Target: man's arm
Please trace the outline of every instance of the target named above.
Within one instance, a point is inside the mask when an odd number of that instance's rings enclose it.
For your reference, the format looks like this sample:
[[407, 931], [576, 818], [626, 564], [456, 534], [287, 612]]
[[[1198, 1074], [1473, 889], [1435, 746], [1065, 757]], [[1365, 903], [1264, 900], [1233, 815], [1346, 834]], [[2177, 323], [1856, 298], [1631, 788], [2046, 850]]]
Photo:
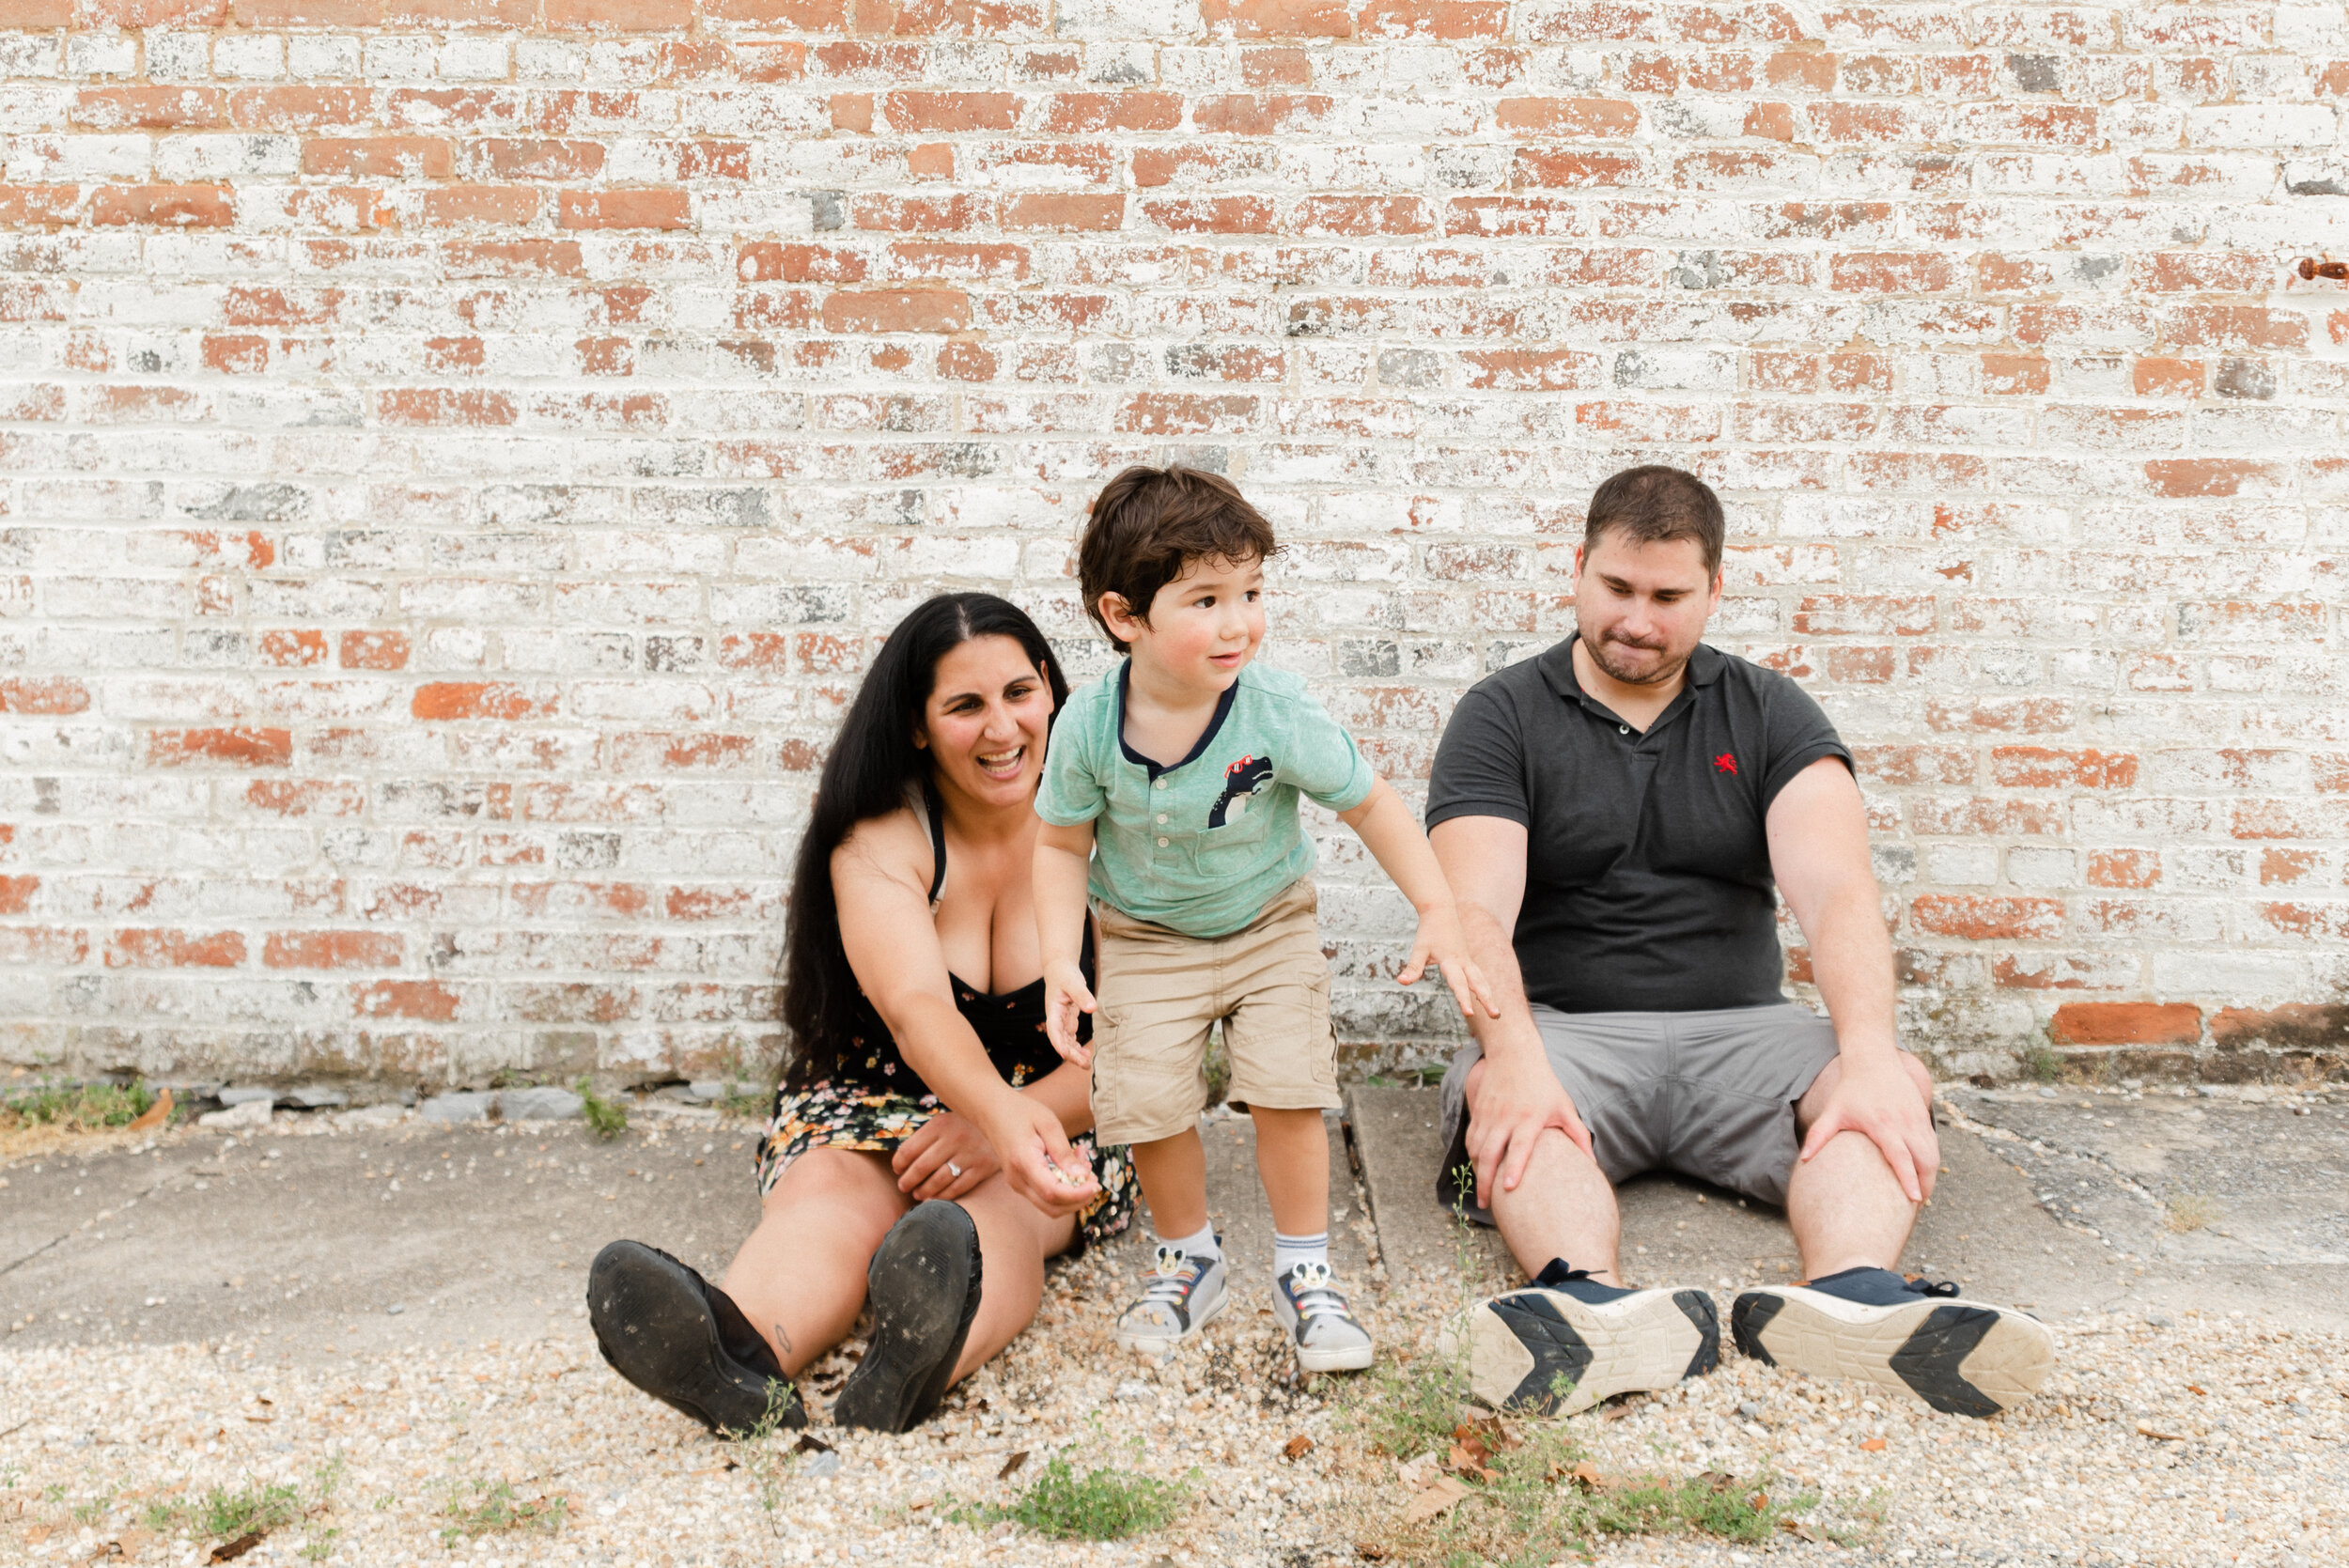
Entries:
[[1875, 1142], [1912, 1203], [1930, 1195], [1937, 1167], [1937, 1145], [1927, 1108], [1898, 1057], [1892, 951], [1870, 861], [1863, 801], [1849, 768], [1832, 755], [1814, 761], [1783, 786], [1768, 810], [1766, 825], [1774, 876], [1810, 946], [1813, 977], [1835, 1029], [1842, 1068], [1840, 1081], [1808, 1132], [1801, 1157], [1807, 1160], [1842, 1131], [1859, 1131]]
[[1496, 1175], [1501, 1189], [1515, 1191], [1541, 1132], [1554, 1126], [1588, 1154], [1590, 1137], [1550, 1065], [1530, 1012], [1511, 937], [1522, 901], [1526, 879], [1528, 830], [1503, 817], [1465, 815], [1448, 819], [1432, 829], [1428, 838], [1455, 898], [1469, 955], [1484, 975], [1486, 994], [1496, 1017], [1471, 1012], [1469, 1022], [1484, 1052], [1484, 1069], [1470, 1107], [1469, 1152], [1475, 1170], [1476, 1203], [1484, 1208]]

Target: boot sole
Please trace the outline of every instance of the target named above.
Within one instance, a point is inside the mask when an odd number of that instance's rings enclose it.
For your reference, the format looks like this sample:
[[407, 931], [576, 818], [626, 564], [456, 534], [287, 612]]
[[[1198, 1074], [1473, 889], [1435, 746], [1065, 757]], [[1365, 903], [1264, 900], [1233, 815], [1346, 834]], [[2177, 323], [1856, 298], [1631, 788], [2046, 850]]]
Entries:
[[1534, 1288], [1487, 1299], [1470, 1310], [1468, 1327], [1470, 1391], [1498, 1410], [1544, 1415], [1571, 1415], [1623, 1392], [1660, 1389], [1712, 1371], [1720, 1359], [1718, 1312], [1705, 1292], [1653, 1290], [1595, 1306], [1564, 1293]]
[[837, 1425], [893, 1433], [908, 1431], [933, 1413], [942, 1400], [981, 1299], [982, 1267], [977, 1230], [965, 1209], [947, 1201], [926, 1201], [906, 1215], [888, 1234], [868, 1266], [868, 1302], [874, 1316], [867, 1350], [833, 1402], [832, 1416]]
[[771, 1403], [786, 1400], [776, 1419], [778, 1426], [803, 1427], [807, 1419], [791, 1384], [775, 1385], [725, 1354], [714, 1315], [689, 1270], [643, 1244], [621, 1240], [605, 1246], [591, 1265], [588, 1290], [589, 1315], [599, 1350], [612, 1368], [634, 1387], [718, 1432], [748, 1433], [768, 1418]]
[[2054, 1337], [2039, 1321], [2015, 1310], [1956, 1299], [1925, 1299], [1891, 1307], [1865, 1306], [1802, 1286], [1746, 1292], [1733, 1304], [1732, 1327], [1737, 1349], [1751, 1358], [1814, 1376], [1855, 1379], [1921, 1399], [1937, 1411], [1981, 1418], [1995, 1415], [2026, 1400], [2046, 1381], [2054, 1367]]

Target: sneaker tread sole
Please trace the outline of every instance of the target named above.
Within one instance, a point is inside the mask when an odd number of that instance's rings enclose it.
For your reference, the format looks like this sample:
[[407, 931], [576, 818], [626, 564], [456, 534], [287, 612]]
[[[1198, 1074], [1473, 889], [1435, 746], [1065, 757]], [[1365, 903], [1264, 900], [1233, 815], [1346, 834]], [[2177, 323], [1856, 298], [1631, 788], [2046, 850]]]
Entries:
[[1738, 1350], [1760, 1360], [1816, 1376], [1855, 1379], [1919, 1398], [1941, 1412], [1984, 1418], [2017, 1405], [2043, 1386], [2054, 1367], [2054, 1338], [2045, 1326], [2019, 1311], [1943, 1296], [1884, 1308], [1851, 1302], [1806, 1287], [1789, 1286], [1744, 1293], [1732, 1307], [1732, 1330]]
[[[1712, 1370], [1719, 1362], [1719, 1330], [1711, 1296], [1701, 1291], [1654, 1289], [1596, 1306], [1562, 1292], [1532, 1288], [1491, 1298], [1472, 1309], [1469, 1324], [1470, 1388], [1475, 1396], [1496, 1409], [1534, 1414], [1573, 1414], [1623, 1392], [1662, 1389]], [[1562, 1401], [1555, 1391], [1561, 1377], [1573, 1385]]]
[[942, 1400], [967, 1339], [981, 1296], [981, 1257], [976, 1228], [965, 1210], [954, 1203], [931, 1200], [914, 1207], [893, 1228], [868, 1266], [868, 1300], [874, 1315], [865, 1353], [834, 1399], [832, 1414], [836, 1425], [891, 1433], [907, 1432], [932, 1415]]
[[[681, 1264], [640, 1243], [615, 1242], [603, 1249], [591, 1265], [588, 1293], [591, 1324], [602, 1358], [629, 1383], [716, 1431], [749, 1432], [767, 1417], [770, 1406], [768, 1379], [725, 1354], [714, 1315], [691, 1272]], [[805, 1408], [786, 1384], [788, 1404], [777, 1418], [780, 1426], [804, 1427]]]

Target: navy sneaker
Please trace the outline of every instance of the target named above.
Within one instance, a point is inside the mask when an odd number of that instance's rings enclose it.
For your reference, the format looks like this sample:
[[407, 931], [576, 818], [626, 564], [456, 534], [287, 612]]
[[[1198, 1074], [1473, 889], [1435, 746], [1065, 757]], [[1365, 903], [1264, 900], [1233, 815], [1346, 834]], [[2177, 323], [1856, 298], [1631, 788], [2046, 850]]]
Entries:
[[777, 1427], [805, 1427], [808, 1417], [796, 1387], [732, 1298], [672, 1255], [634, 1241], [616, 1241], [602, 1249], [591, 1265], [588, 1291], [589, 1317], [600, 1352], [610, 1366], [632, 1385], [722, 1434], [745, 1435], [771, 1416]]
[[[1719, 1362], [1719, 1316], [1709, 1295], [1700, 1290], [1628, 1289], [1606, 1285], [1559, 1258], [1544, 1268], [1532, 1288], [1498, 1296], [1470, 1307], [1465, 1324], [1470, 1392], [1494, 1409], [1516, 1413], [1569, 1415], [1624, 1392], [1659, 1389], [1712, 1371]], [[1459, 1355], [1458, 1336], [1447, 1331], [1445, 1354]]]
[[1300, 1368], [1309, 1372], [1358, 1371], [1370, 1367], [1374, 1358], [1374, 1343], [1367, 1329], [1352, 1315], [1346, 1298], [1335, 1286], [1333, 1274], [1325, 1262], [1305, 1262], [1275, 1279], [1273, 1304], [1276, 1319], [1292, 1341]]
[[1746, 1291], [1737, 1297], [1731, 1312], [1734, 1340], [1740, 1352], [1766, 1362], [1819, 1377], [1857, 1379], [1917, 1397], [1941, 1412], [1986, 1418], [2017, 1405], [2045, 1384], [2054, 1366], [2054, 1343], [2050, 1331], [2034, 1317], [2014, 1309], [1959, 1299], [1956, 1284], [1908, 1279], [1885, 1268], [1857, 1268], [1807, 1282]]

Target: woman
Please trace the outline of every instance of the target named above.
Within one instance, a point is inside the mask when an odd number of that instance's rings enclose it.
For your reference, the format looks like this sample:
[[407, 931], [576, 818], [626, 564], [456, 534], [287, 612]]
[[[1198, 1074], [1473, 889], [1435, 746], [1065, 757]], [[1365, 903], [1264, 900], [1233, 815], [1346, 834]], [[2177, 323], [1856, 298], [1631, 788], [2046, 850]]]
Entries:
[[637, 1387], [719, 1430], [807, 1421], [792, 1376], [845, 1337], [868, 1301], [874, 1321], [868, 1349], [833, 1403], [840, 1424], [903, 1432], [933, 1412], [950, 1385], [984, 1363], [1031, 1321], [1042, 1296], [1045, 1259], [1124, 1228], [1135, 1189], [1125, 1148], [1093, 1149], [1084, 1070], [1064, 1064], [1048, 1042], [1030, 877], [1038, 821], [1032, 810], [1050, 725], [1067, 687], [1042, 634], [1018, 607], [988, 594], [945, 594], [924, 602], [890, 634], [850, 708], [825, 768], [795, 872], [786, 940], [784, 1015], [794, 1047], [757, 1158], [764, 1213], [718, 1287], [664, 1252], [627, 1240], [607, 1246], [590, 1268], [590, 1315], [606, 1359]]

